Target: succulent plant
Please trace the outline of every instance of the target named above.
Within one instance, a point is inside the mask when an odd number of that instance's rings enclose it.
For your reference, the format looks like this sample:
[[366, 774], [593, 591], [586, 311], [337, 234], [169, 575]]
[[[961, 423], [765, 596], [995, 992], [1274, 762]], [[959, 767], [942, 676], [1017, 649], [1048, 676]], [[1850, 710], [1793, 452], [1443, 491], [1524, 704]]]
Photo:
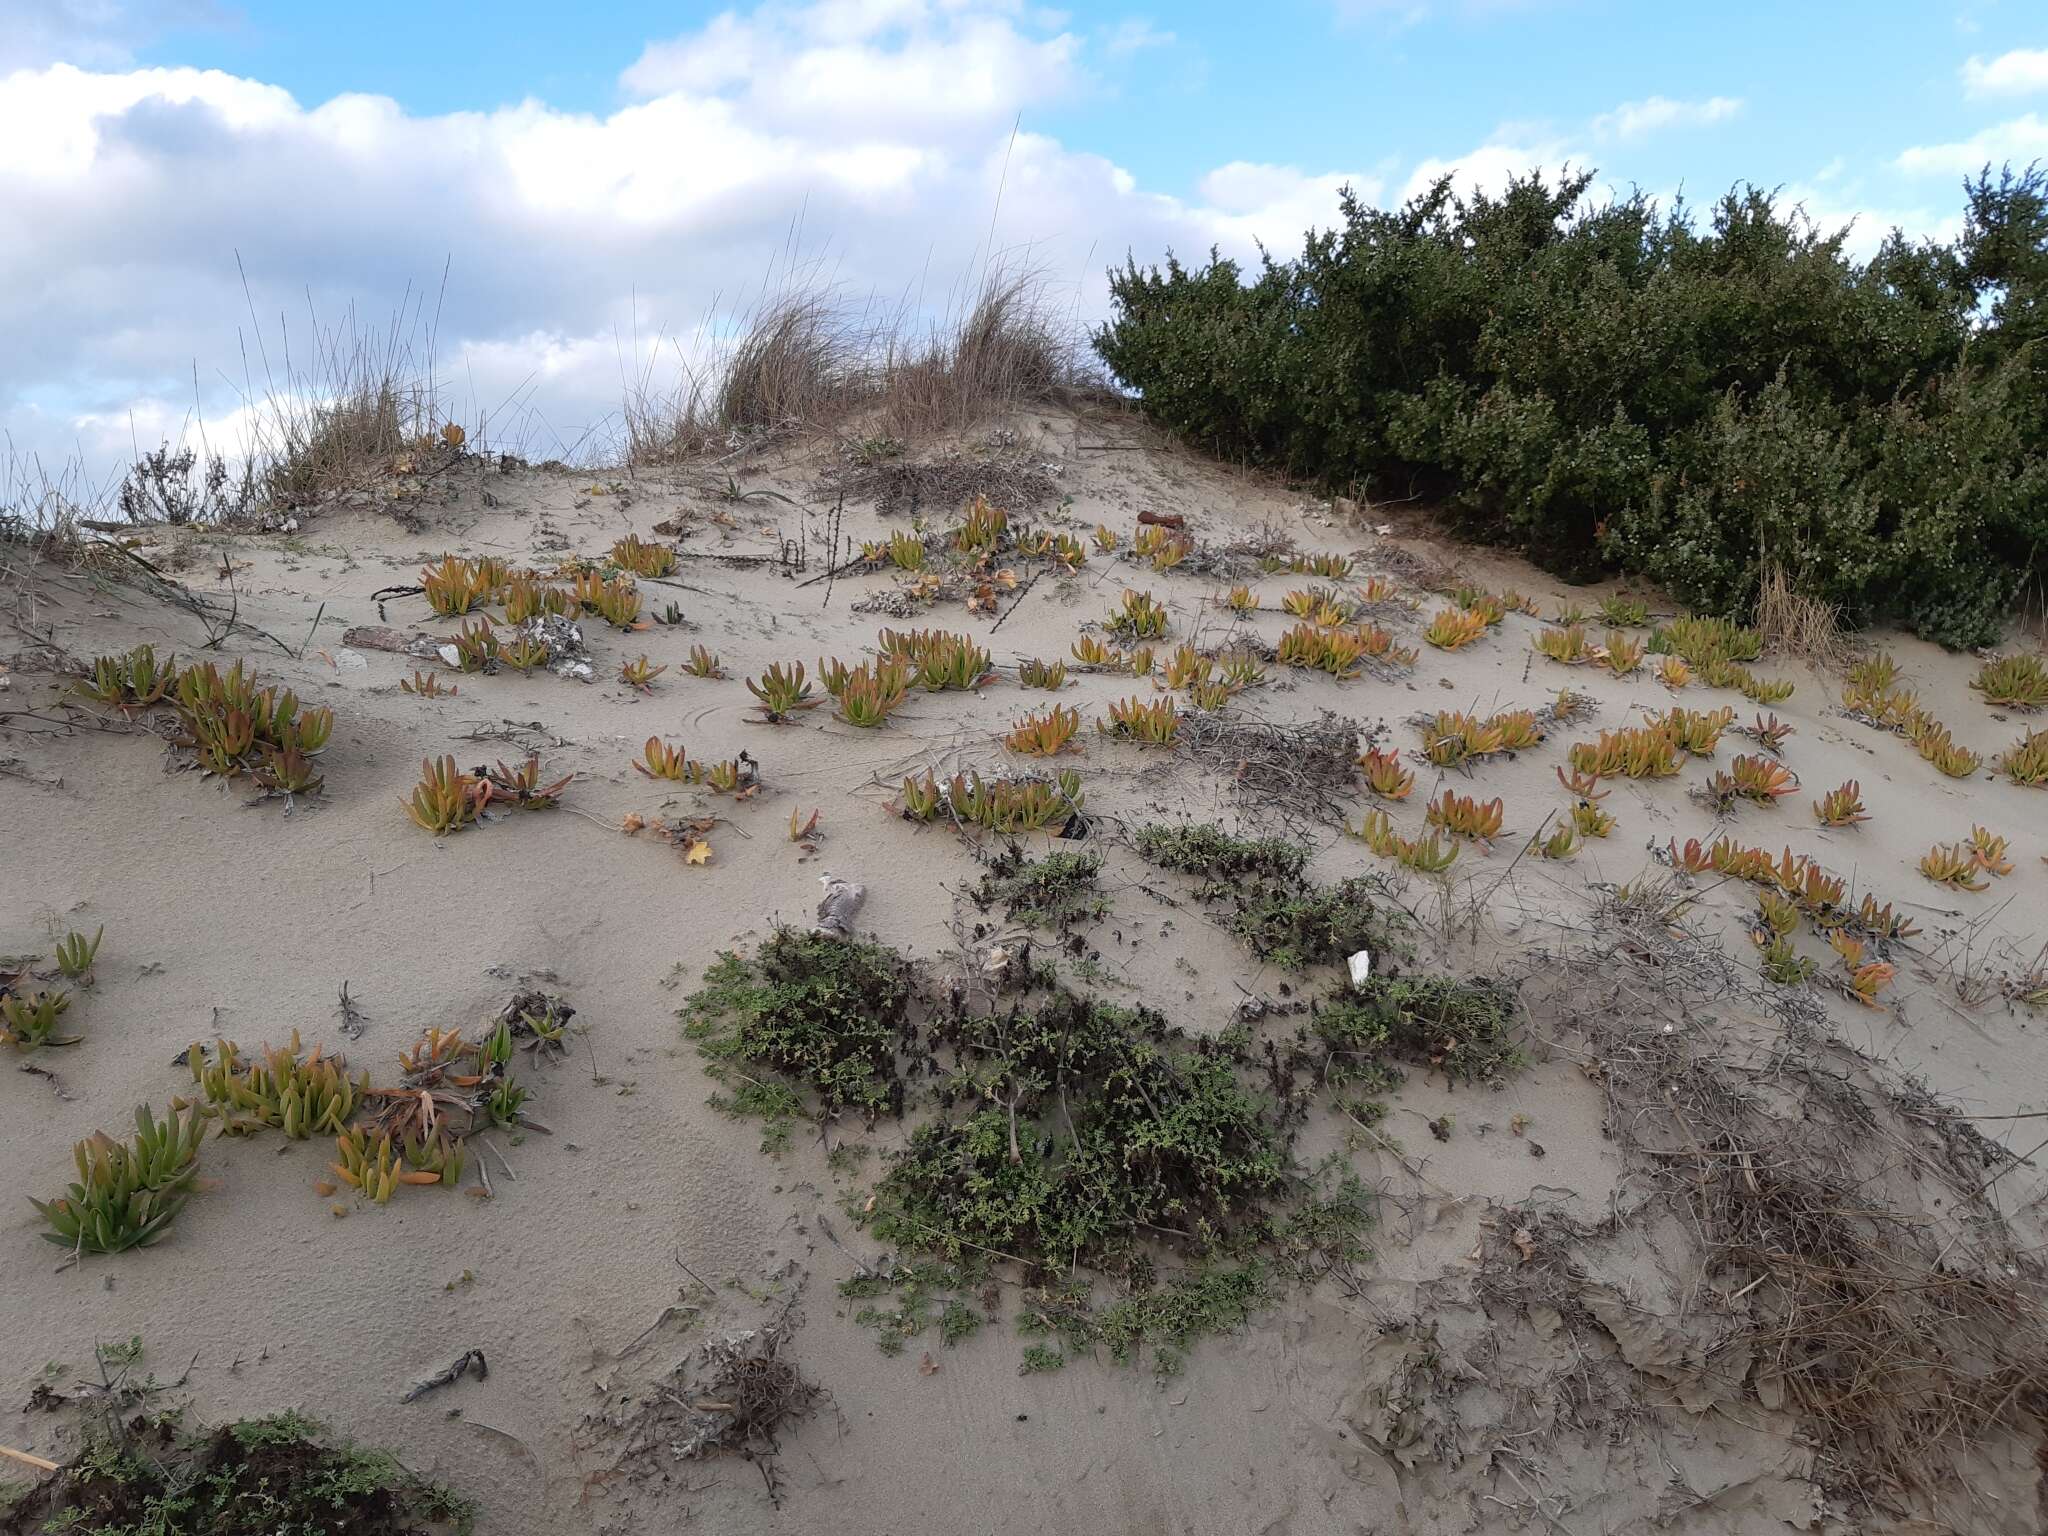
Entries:
[[526, 1106], [534, 1096], [531, 1091], [518, 1083], [510, 1073], [506, 1073], [495, 1082], [482, 1107], [490, 1125], [509, 1128], [519, 1122]]
[[1456, 608], [1446, 608], [1438, 611], [1421, 637], [1433, 647], [1446, 650], [1458, 650], [1482, 637], [1490, 626], [1482, 613]]
[[1492, 720], [1484, 720], [1460, 711], [1442, 711], [1420, 723], [1424, 754], [1433, 765], [1453, 768], [1506, 750], [1503, 728]]
[[174, 656], [157, 663], [153, 646], [143, 643], [121, 657], [97, 656], [88, 675], [72, 684], [72, 693], [130, 715], [155, 706], [169, 695], [179, 676]]
[[1047, 711], [1028, 713], [1020, 718], [1003, 739], [1009, 750], [1028, 755], [1041, 756], [1056, 755], [1068, 747], [1078, 730], [1080, 719], [1078, 709], [1055, 706]]
[[404, 1161], [409, 1172], [428, 1177], [403, 1179], [408, 1183], [433, 1184], [443, 1188], [454, 1188], [460, 1183], [466, 1164], [466, 1154], [462, 1141], [445, 1133], [423, 1138], [407, 1138], [403, 1144]]
[[683, 783], [689, 776], [689, 761], [685, 749], [679, 745], [669, 745], [656, 736], [650, 736], [644, 746], [642, 759], [632, 762], [635, 769], [647, 777]]
[[1177, 738], [1179, 722], [1178, 713], [1171, 699], [1156, 699], [1150, 702], [1134, 697], [1109, 705], [1110, 720], [1108, 724], [1098, 721], [1097, 728], [1102, 734], [1135, 741], [1143, 745], [1171, 745]]
[[1167, 612], [1149, 592], [1127, 591], [1122, 596], [1120, 606], [1111, 612], [1103, 622], [1105, 629], [1125, 640], [1152, 640], [1164, 637], [1168, 626]]
[[49, 1241], [74, 1252], [114, 1253], [148, 1245], [160, 1239], [183, 1207], [195, 1178], [203, 1126], [196, 1113], [171, 1114], [159, 1123], [146, 1106], [135, 1110], [136, 1134], [123, 1144], [98, 1131], [73, 1147], [78, 1179], [57, 1199], [31, 1202], [50, 1230], [42, 1235]]
[[1501, 598], [1483, 588], [1467, 583], [1452, 589], [1449, 595], [1457, 606], [1469, 613], [1477, 615], [1489, 628], [1503, 622], [1509, 605]]
[[1034, 658], [1028, 658], [1019, 663], [1018, 678], [1021, 686], [1049, 691], [1057, 691], [1065, 687], [1068, 679], [1065, 663], [1059, 660], [1048, 662]]
[[911, 682], [926, 692], [953, 690], [969, 691], [978, 688], [994, 677], [990, 653], [965, 635], [933, 632], [916, 652]]
[[1838, 828], [1847, 827], [1871, 819], [1863, 807], [1858, 780], [1850, 780], [1830, 791], [1814, 804], [1815, 819], [1823, 825]]
[[236, 1043], [217, 1039], [211, 1058], [198, 1042], [189, 1047], [185, 1057], [201, 1098], [200, 1114], [219, 1120], [222, 1135], [252, 1135], [269, 1128], [280, 1129], [289, 1140], [341, 1131], [370, 1092], [367, 1072], [350, 1079], [344, 1058], [327, 1055], [319, 1046], [307, 1055], [296, 1030], [285, 1047], [263, 1047], [253, 1058], [245, 1058]]
[[1367, 814], [1359, 828], [1347, 828], [1350, 833], [1364, 841], [1378, 856], [1391, 859], [1419, 873], [1429, 875], [1440, 874], [1448, 870], [1458, 857], [1459, 849], [1455, 842], [1444, 843], [1435, 831], [1425, 839], [1405, 839], [1395, 833], [1385, 810], [1375, 810]]
[[1610, 630], [1604, 645], [1598, 648], [1597, 658], [1601, 665], [1616, 676], [1630, 675], [1639, 669], [1645, 652], [1644, 644], [1628, 636], [1619, 630]]
[[402, 1184], [421, 1182], [438, 1182], [438, 1174], [417, 1178], [408, 1177], [400, 1149], [389, 1132], [373, 1135], [367, 1127], [355, 1126], [336, 1135], [337, 1158], [330, 1166], [340, 1179], [380, 1206], [386, 1204]]
[[1086, 667], [1098, 669], [1121, 669], [1123, 660], [1121, 653], [1091, 635], [1083, 634], [1072, 644], [1071, 653], [1074, 659]]
[[478, 782], [476, 778], [459, 770], [451, 753], [438, 761], [423, 758], [421, 781], [414, 789], [411, 799], [401, 803], [415, 824], [437, 836], [460, 830], [474, 821], [478, 810]]
[[467, 614], [487, 601], [494, 587], [493, 573], [455, 555], [446, 555], [438, 565], [421, 570], [421, 584], [430, 607], [437, 616], [452, 617]]
[[797, 711], [813, 708], [824, 701], [813, 697], [801, 661], [786, 666], [779, 662], [770, 665], [759, 679], [746, 679], [746, 686], [758, 701], [764, 718], [770, 722], [781, 722]]
[[[530, 676], [535, 668], [546, 665], [551, 655], [548, 645], [538, 634], [522, 633], [500, 643], [496, 653], [496, 661], [518, 671], [524, 676]], [[626, 680], [625, 669], [622, 667], [622, 680]]]
[[411, 680], [401, 679], [399, 685], [402, 691], [426, 698], [452, 697], [460, 693], [456, 686], [443, 685], [435, 672], [423, 673], [415, 668]]
[[96, 956], [104, 937], [104, 925], [100, 925], [89, 940], [80, 932], [70, 931], [56, 944], [56, 956], [61, 974], [68, 979], [90, 986], [90, 975]]
[[1773, 714], [1767, 718], [1759, 713], [1748, 727], [1743, 728], [1745, 733], [1773, 754], [1779, 753], [1786, 738], [1795, 733], [1794, 726], [1788, 722], [1781, 721]]
[[2014, 868], [2009, 856], [2008, 838], [1994, 834], [1987, 828], [1979, 825], [1973, 827], [1968, 845], [1972, 856], [1978, 867], [1988, 874], [2001, 877], [2010, 875]]
[[1236, 691], [1265, 682], [1266, 674], [1263, 662], [1255, 653], [1245, 650], [1220, 653], [1216, 658], [1222, 681]]
[[652, 665], [649, 657], [644, 654], [635, 660], [622, 663], [619, 676], [622, 682], [642, 692], [652, 692], [652, 686], [656, 678], [668, 669], [666, 665]]
[[1733, 758], [1729, 771], [1737, 796], [1757, 803], [1769, 805], [1797, 790], [1798, 782], [1795, 776], [1779, 762], [1761, 756], [1746, 755]]
[[638, 576], [657, 578], [670, 574], [676, 566], [676, 552], [668, 546], [642, 540], [637, 535], [629, 534], [612, 545], [610, 556], [612, 565]]
[[2036, 710], [2048, 704], [2048, 670], [2040, 657], [2033, 655], [2013, 655], [1985, 662], [1970, 686], [1983, 694], [1987, 703], [2022, 710]]
[[545, 615], [566, 615], [580, 606], [576, 594], [557, 587], [543, 585], [531, 575], [514, 578], [507, 583], [502, 594], [504, 617], [507, 623], [516, 626]]
[[1499, 797], [1483, 803], [1470, 796], [1460, 796], [1447, 789], [1427, 807], [1426, 820], [1432, 825], [1451, 835], [1487, 846], [1501, 834], [1505, 805]]
[[911, 533], [899, 532], [893, 534], [886, 547], [886, 552], [891, 563], [901, 570], [915, 572], [923, 570], [926, 564], [927, 552], [923, 541]]
[[487, 617], [480, 616], [475, 622], [463, 625], [449, 642], [456, 652], [455, 667], [460, 673], [469, 674], [491, 671], [496, 664], [500, 642], [497, 634]]
[[1376, 794], [1386, 799], [1398, 801], [1406, 799], [1414, 787], [1414, 774], [1402, 767], [1398, 753], [1369, 748], [1358, 760], [1358, 766], [1363, 769], [1368, 787]]
[[574, 779], [573, 773], [542, 785], [538, 754], [530, 754], [516, 769], [499, 760], [494, 769], [481, 771], [477, 788], [477, 803], [479, 811], [486, 805], [506, 804], [517, 810], [543, 810], [556, 808], [562, 794]]
[[1652, 726], [1601, 732], [1596, 741], [1571, 744], [1567, 759], [1576, 772], [1596, 777], [1620, 777], [1639, 778], [1673, 776], [1679, 772], [1678, 746], [1669, 731]]
[[324, 787], [324, 779], [314, 771], [312, 760], [297, 746], [280, 749], [266, 743], [261, 747], [262, 761], [251, 773], [255, 783], [272, 793], [290, 796], [318, 793]]
[[1193, 645], [1183, 643], [1168, 660], [1162, 678], [1169, 689], [1185, 689], [1211, 680], [1216, 666], [1213, 660], [1197, 651]]
[[1810, 978], [1814, 969], [1814, 962], [1797, 954], [1789, 939], [1783, 936], [1773, 936], [1766, 940], [1760, 940], [1761, 970], [1766, 979], [1777, 985], [1797, 985]]
[[856, 727], [875, 728], [885, 724], [888, 717], [905, 699], [910, 679], [903, 664], [896, 661], [879, 661], [850, 669], [837, 692], [839, 718]]
[[935, 818], [945, 801], [945, 792], [928, 771], [921, 780], [914, 775], [906, 776], [899, 789], [896, 807], [904, 819], [922, 822], [928, 822]]
[[1981, 867], [1972, 848], [1967, 844], [1953, 843], [1933, 846], [1919, 861], [1918, 868], [1925, 877], [1934, 882], [1954, 889], [1975, 892], [1988, 888], [1988, 882], [1981, 878]]
[[718, 679], [724, 676], [719, 658], [700, 643], [692, 646], [689, 657], [682, 665], [682, 670], [691, 675], [703, 679]]
[[76, 1044], [81, 1037], [58, 1035], [57, 1022], [70, 1008], [71, 994], [55, 989], [41, 989], [30, 993], [0, 992], [0, 1042], [20, 1052], [46, 1047], [58, 1047]]
[[1252, 588], [1246, 585], [1239, 585], [1232, 588], [1217, 600], [1218, 604], [1242, 618], [1258, 611], [1260, 605], [1258, 597]]
[[1615, 818], [1590, 799], [1581, 798], [1575, 801], [1570, 812], [1570, 826], [1576, 834], [1582, 837], [1607, 837], [1615, 825]]
[[976, 496], [967, 508], [962, 525], [955, 531], [952, 541], [955, 550], [962, 554], [975, 555], [991, 551], [999, 547], [1008, 529], [1008, 515], [1003, 509], [993, 506], [984, 496]]
[[2031, 787], [2048, 786], [2048, 731], [2029, 731], [1999, 758], [1999, 767], [2013, 783]]
[[1532, 639], [1532, 646], [1541, 655], [1567, 665], [1580, 665], [1594, 658], [1594, 649], [1588, 642], [1583, 624], [1574, 623], [1564, 627], [1543, 630]]
[[595, 594], [595, 600], [586, 605], [614, 628], [631, 629], [639, 625], [642, 601], [640, 592], [630, 579], [622, 576], [605, 583]]
[[1349, 577], [1354, 567], [1354, 561], [1349, 557], [1341, 554], [1317, 552], [1304, 554], [1298, 553], [1291, 559], [1289, 568], [1298, 573], [1306, 573], [1340, 581]]

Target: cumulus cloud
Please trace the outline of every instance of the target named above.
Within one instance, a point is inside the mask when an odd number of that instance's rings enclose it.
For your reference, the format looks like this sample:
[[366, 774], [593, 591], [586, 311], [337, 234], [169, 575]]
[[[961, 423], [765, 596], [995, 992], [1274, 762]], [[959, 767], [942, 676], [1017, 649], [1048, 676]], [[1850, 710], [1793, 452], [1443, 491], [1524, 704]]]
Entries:
[[542, 451], [561, 451], [618, 406], [626, 382], [688, 350], [707, 317], [742, 309], [791, 262], [851, 293], [938, 312], [954, 302], [992, 252], [1028, 260], [1068, 285], [1083, 319], [1102, 313], [1103, 268], [1126, 252], [1253, 255], [1256, 236], [1288, 254], [1308, 225], [1330, 223], [1344, 175], [1329, 167], [1225, 167], [1187, 198], [1144, 187], [1113, 161], [1012, 126], [1052, 102], [1092, 89], [1116, 67], [1100, 37], [1008, 0], [829, 0], [726, 14], [695, 32], [648, 47], [624, 74], [625, 104], [605, 115], [569, 112], [532, 99], [489, 111], [418, 115], [379, 95], [346, 95], [311, 105], [266, 82], [200, 69], [94, 70], [61, 63], [0, 78], [0, 363], [0, 423], [30, 447], [119, 449], [178, 427], [199, 400], [212, 430], [282, 369], [285, 346], [301, 364], [320, 335], [348, 325], [372, 335], [404, 304], [403, 333], [437, 335], [436, 375], [467, 419], [511, 400]]
[[1525, 176], [1539, 167], [1552, 179], [1569, 165], [1584, 162], [1584, 156], [1574, 154], [1565, 139], [1504, 132], [1465, 154], [1453, 157], [1429, 157], [1416, 165], [1400, 193], [1404, 201], [1426, 192], [1438, 179], [1449, 177], [1454, 195], [1468, 200], [1475, 191], [1496, 195], [1505, 189], [1511, 177]]
[[1678, 100], [1657, 95], [1639, 101], [1627, 102], [1593, 119], [1592, 130], [1598, 137], [1628, 142], [1669, 128], [1707, 126], [1731, 119], [1742, 111], [1744, 103], [1740, 98], [1716, 96], [1694, 101]]
[[1966, 93], [1973, 97], [2026, 94], [2048, 90], [2048, 49], [2015, 49], [1988, 60], [1974, 55], [1966, 61], [1961, 71]]
[[2021, 166], [2048, 157], [2048, 121], [2033, 113], [1986, 128], [1964, 140], [1909, 148], [1896, 157], [1896, 167], [1909, 174], [1963, 176], [1973, 175], [1987, 165], [2011, 164]]
[[1373, 203], [1381, 197], [1385, 185], [1376, 177], [1342, 173], [1308, 174], [1294, 167], [1234, 161], [1207, 174], [1200, 182], [1199, 193], [1216, 240], [1237, 254], [1260, 241], [1283, 248], [1295, 246], [1307, 229], [1331, 225], [1343, 190], [1349, 186], [1362, 202]]

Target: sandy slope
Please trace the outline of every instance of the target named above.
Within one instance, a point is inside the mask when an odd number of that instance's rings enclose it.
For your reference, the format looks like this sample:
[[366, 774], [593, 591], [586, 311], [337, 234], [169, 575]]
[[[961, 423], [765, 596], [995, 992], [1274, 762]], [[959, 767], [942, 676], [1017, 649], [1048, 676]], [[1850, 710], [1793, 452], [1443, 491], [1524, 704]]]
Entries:
[[[820, 710], [780, 730], [753, 723], [743, 679], [771, 661], [858, 656], [890, 618], [855, 607], [895, 583], [879, 573], [802, 586], [775, 566], [721, 564], [802, 538], [814, 577], [832, 501], [805, 459], [736, 470], [802, 503], [720, 501], [710, 479], [458, 466], [397, 504], [331, 509], [290, 535], [190, 539], [188, 581], [210, 593], [229, 558], [244, 618], [298, 648], [320, 615], [303, 660], [241, 634], [225, 648], [339, 714], [324, 796], [286, 813], [167, 766], [151, 738], [0, 730], [0, 953], [48, 949], [50, 928], [107, 926], [97, 985], [76, 1009], [85, 1043], [47, 1058], [61, 1084], [6, 1073], [0, 1147], [15, 1192], [0, 1222], [4, 1443], [49, 1449], [53, 1421], [12, 1411], [44, 1364], [89, 1361], [94, 1341], [143, 1334], [157, 1375], [179, 1376], [207, 1417], [301, 1406], [485, 1497], [485, 1531], [1451, 1531], [1540, 1528], [1525, 1486], [1475, 1467], [1407, 1466], [1358, 1434], [1399, 1373], [1394, 1318], [1440, 1316], [1445, 1350], [1469, 1354], [1490, 1325], [1447, 1293], [1498, 1206], [1536, 1200], [1597, 1217], [1626, 1175], [1592, 1084], [1562, 1057], [1485, 1096], [1414, 1078], [1391, 1124], [1423, 1176], [1367, 1149], [1354, 1163], [1391, 1192], [1366, 1293], [1300, 1296], [1238, 1338], [1206, 1343], [1175, 1382], [1103, 1364], [1024, 1378], [1006, 1330], [989, 1329], [921, 1374], [916, 1353], [884, 1360], [834, 1293], [853, 1263], [819, 1231], [839, 1200], [819, 1148], [763, 1159], [756, 1130], [721, 1117], [672, 1012], [714, 952], [806, 918], [827, 869], [867, 883], [864, 928], [921, 956], [946, 956], [976, 863], [951, 835], [893, 820], [882, 806], [906, 769], [999, 762], [993, 735], [1038, 696], [1001, 681], [977, 697], [916, 697], [886, 732], [855, 732]], [[195, 1039], [338, 1041], [342, 983], [370, 1020], [348, 1055], [382, 1075], [422, 1028], [480, 1021], [526, 976], [549, 977], [589, 1026], [568, 1062], [532, 1073], [552, 1137], [497, 1138], [492, 1201], [421, 1191], [337, 1217], [311, 1187], [327, 1160], [318, 1144], [209, 1142], [206, 1193], [161, 1247], [58, 1272], [23, 1196], [61, 1186], [72, 1140], [181, 1089], [171, 1058]], [[1838, 715], [1833, 683], [1768, 660], [1759, 671], [1798, 678], [1786, 755], [1805, 791], [1774, 810], [1743, 807], [1728, 831], [1813, 855], [1910, 910], [1926, 931], [1882, 1011], [1828, 1002], [1844, 1034], [1980, 1115], [2048, 1110], [2048, 1032], [2024, 1008], [1958, 1002], [1943, 934], [1966, 930], [1972, 966], [1995, 967], [2039, 946], [2048, 797], [1992, 778], [1942, 780], [1903, 743]], [[368, 601], [446, 550], [546, 564], [680, 515], [690, 526], [674, 598], [688, 623], [627, 637], [587, 624], [599, 682], [500, 673], [432, 702], [399, 691], [411, 660], [340, 643], [350, 625], [427, 626], [419, 600]], [[1660, 1511], [1685, 1530], [1817, 1530], [1802, 1451], [1727, 1414], [1563, 1450], [1531, 1466], [1575, 1533], [1637, 1529]], [[1670, 702], [1657, 682], [1564, 671], [1529, 652], [1536, 621], [1512, 614], [1499, 633], [1392, 682], [1274, 676], [1232, 708], [1279, 721], [1335, 709], [1408, 751], [1415, 711], [1538, 705], [1567, 683], [1599, 700], [1598, 720], [1475, 776], [1523, 835], [1565, 802], [1553, 774], [1566, 742]], [[804, 1322], [795, 1351], [833, 1401], [787, 1444], [779, 1511], [745, 1463], [619, 1462], [623, 1436], [608, 1428], [708, 1331], [762, 1321], [794, 1288]], [[1053, 519], [1129, 532], [1138, 511], [1180, 512], [1207, 542], [1275, 523], [1309, 549], [1360, 551], [1365, 567], [1420, 548], [1100, 422], [1053, 417], [1026, 423], [1022, 452], [1054, 470]], [[1521, 837], [1456, 869], [1451, 908], [1487, 907], [1483, 940], [1452, 945], [1452, 963], [1482, 968], [1582, 925], [1587, 887], [1652, 870], [1648, 846], [1712, 831], [1681, 781], [1615, 789], [1616, 833], [1564, 867], [1513, 857]], [[1108, 837], [1118, 904], [1101, 937], [1105, 966], [1193, 1030], [1220, 1029], [1244, 996], [1278, 987], [1197, 913], [1148, 896], [1137, 861]], [[1222, 638], [1215, 581], [1103, 559], [1004, 599], [995, 659], [1057, 655], [1128, 586], [1165, 598], [1180, 637]], [[436, 842], [399, 811], [426, 753], [489, 762], [527, 746], [575, 781], [568, 813], [523, 818]], [[28, 627], [76, 658], [148, 641], [189, 655], [202, 636], [189, 616], [129, 592], [53, 579]], [[1174, 757], [1097, 743], [1080, 765], [1092, 809], [1131, 826], [1162, 815], [1239, 816], [1229, 784]], [[2020, 733], [1967, 690], [1971, 661], [1888, 639], [1908, 678], [1965, 744], [1991, 754]], [[627, 765], [651, 733], [713, 759], [751, 751], [766, 787], [744, 806], [693, 789], [666, 795]], [[1983, 895], [1950, 895], [1912, 872], [1929, 842], [1963, 837], [1977, 821], [2012, 837], [2017, 871]], [[624, 814], [719, 813], [709, 867], [614, 829]], [[1506, 559], [1429, 549], [1478, 582], [1589, 602]], [[1850, 833], [1817, 829], [1809, 799], [1854, 777], [1875, 819]], [[404, 1385], [476, 1345], [491, 1375], [401, 1407]], [[4, 703], [46, 699], [49, 653], [16, 630]], [[1460, 1389], [1466, 1419], [1509, 1431], [1500, 1380]], [[1326, 824], [1316, 870], [1331, 878], [1375, 863]], [[619, 659], [642, 652], [671, 667], [648, 697], [612, 681]], [[1131, 681], [1082, 676], [1066, 698], [1095, 715]], [[819, 808], [825, 841], [807, 858], [784, 835], [789, 814]], [[728, 679], [699, 682], [676, 667], [695, 642], [721, 653]], [[2008, 1208], [2038, 1212], [2042, 1182], [2023, 1168], [2000, 1186]], [[949, 604], [916, 621], [989, 634], [993, 621]], [[903, 525], [853, 501], [844, 516], [855, 538]], [[2025, 1507], [1997, 1496], [1983, 1530], [2029, 1530]], [[2040, 1120], [1983, 1121], [1988, 1136], [2031, 1146]], [[1426, 764], [1396, 823], [1413, 832], [1434, 781]], [[1493, 1337], [1507, 1373], [1540, 1336]], [[1746, 922], [1748, 894], [1720, 888], [1707, 902]], [[1538, 1161], [1506, 1127], [1520, 1114], [1549, 1154]], [[1450, 1110], [1459, 1132], [1437, 1145], [1422, 1122]], [[1252, 626], [1270, 642], [1292, 621], [1267, 611]], [[1269, 605], [1305, 577], [1258, 579]], [[1440, 901], [1420, 882], [1409, 897], [1434, 922]], [[857, 1253], [871, 1248], [842, 1216], [833, 1230]], [[511, 742], [473, 736], [522, 721]]]

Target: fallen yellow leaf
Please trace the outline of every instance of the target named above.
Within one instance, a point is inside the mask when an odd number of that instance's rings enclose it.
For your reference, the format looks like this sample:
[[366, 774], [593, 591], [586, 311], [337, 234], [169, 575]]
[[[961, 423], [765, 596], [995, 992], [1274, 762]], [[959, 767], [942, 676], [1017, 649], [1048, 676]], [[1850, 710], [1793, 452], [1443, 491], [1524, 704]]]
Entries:
[[705, 865], [710, 862], [712, 855], [711, 845], [706, 841], [699, 839], [691, 844], [686, 851], [686, 863], [693, 865]]

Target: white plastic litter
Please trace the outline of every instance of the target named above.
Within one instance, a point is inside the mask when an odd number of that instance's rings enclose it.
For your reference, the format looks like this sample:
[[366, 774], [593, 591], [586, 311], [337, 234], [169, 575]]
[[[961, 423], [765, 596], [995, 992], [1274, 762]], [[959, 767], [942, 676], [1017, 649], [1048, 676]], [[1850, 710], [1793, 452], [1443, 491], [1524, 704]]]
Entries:
[[1363, 985], [1369, 978], [1371, 973], [1371, 956], [1369, 950], [1361, 950], [1350, 955], [1347, 961], [1350, 981], [1353, 986]]

